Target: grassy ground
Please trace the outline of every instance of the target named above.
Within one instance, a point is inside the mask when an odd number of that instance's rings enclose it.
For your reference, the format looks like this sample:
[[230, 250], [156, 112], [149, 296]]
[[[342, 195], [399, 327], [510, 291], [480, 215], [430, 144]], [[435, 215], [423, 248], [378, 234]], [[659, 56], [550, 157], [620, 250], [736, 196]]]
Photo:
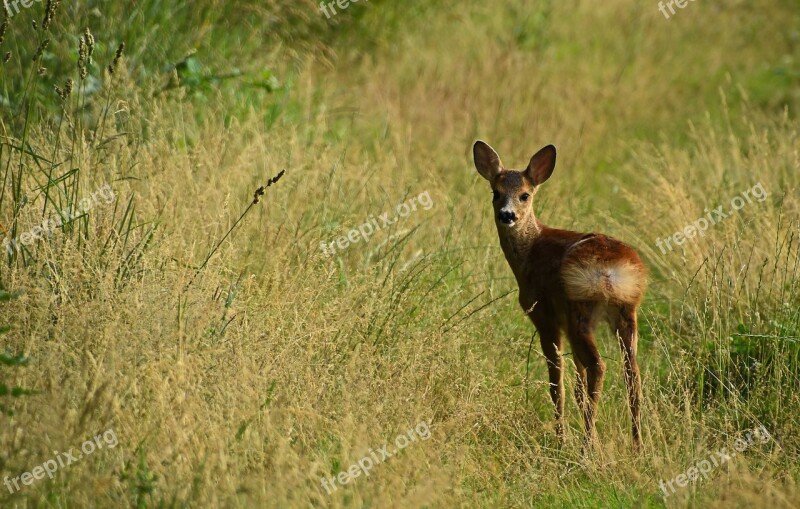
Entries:
[[[2, 297], [0, 365], [0, 481], [20, 477], [18, 490], [0, 486], [1, 507], [796, 507], [800, 500], [798, 388], [800, 372], [798, 142], [800, 11], [792, 0], [693, 2], [666, 20], [655, 1], [473, 2], [359, 2], [328, 20], [314, 2], [163, 2], [61, 4], [48, 30], [42, 28], [45, 1], [12, 17], [0, 54], [12, 53], [0, 70], [0, 220], [5, 238], [20, 239], [20, 249], [4, 250], [0, 274]], [[560, 162], [533, 205], [540, 219], [552, 226], [613, 234], [638, 248], [652, 275], [642, 311], [639, 353], [644, 385], [644, 450], [632, 452], [620, 352], [607, 331], [599, 339], [609, 369], [597, 427], [601, 444], [594, 454], [583, 455], [577, 406], [567, 398], [568, 440], [560, 449], [554, 438], [545, 364], [516, 300], [517, 287], [497, 242], [488, 187], [471, 164], [471, 144], [477, 137], [488, 140], [511, 166], [522, 167], [540, 146], [555, 143]], [[326, 255], [320, 247], [412, 200], [418, 208], [370, 237]], [[657, 244], [720, 206], [731, 214], [700, 236], [663, 251]], [[86, 439], [103, 446], [47, 477], [24, 484], [23, 473], [79, 450]], [[93, 60], [80, 80], [78, 45], [86, 25], [96, 39]], [[343, 486], [328, 479], [371, 457], [374, 468]], [[261, 185], [285, 168], [286, 173], [226, 236]], [[39, 241], [21, 236], [61, 212], [63, 225]], [[99, 195], [84, 214], [65, 214], [108, 183], [115, 195]], [[705, 476], [680, 488], [674, 478], [704, 467]], [[104, 70], [122, 41], [127, 45], [113, 75]], [[70, 78], [73, 91], [62, 101], [53, 90]], [[761, 426], [766, 431], [750, 443], [736, 441]], [[748, 192], [751, 199], [732, 212], [732, 200]], [[378, 463], [384, 443], [396, 455]]]

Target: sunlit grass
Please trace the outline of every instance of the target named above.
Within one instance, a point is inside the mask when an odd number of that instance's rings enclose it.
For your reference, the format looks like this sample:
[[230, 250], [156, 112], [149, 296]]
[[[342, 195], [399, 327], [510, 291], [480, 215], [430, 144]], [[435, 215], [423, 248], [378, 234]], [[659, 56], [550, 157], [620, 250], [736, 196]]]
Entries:
[[[44, 36], [16, 17], [0, 53], [14, 52], [0, 75], [0, 171], [4, 175], [0, 211], [4, 233], [18, 235], [107, 182], [118, 198], [16, 255], [3, 250], [2, 288], [25, 291], [20, 299], [4, 304], [2, 356], [28, 358], [25, 369], [0, 368], [0, 383], [36, 391], [5, 404], [15, 415], [0, 417], [0, 478], [13, 477], [111, 427], [120, 443], [10, 496], [0, 489], [2, 507], [664, 507], [796, 506], [798, 494], [798, 247], [798, 89], [795, 32], [800, 13], [791, 2], [695, 3], [668, 21], [646, 1], [473, 3], [354, 3], [329, 26], [314, 2], [169, 3], [150, 1], [88, 7], [62, 4], [49, 33], [50, 44], [37, 63], [30, 61]], [[584, 456], [577, 405], [567, 398], [568, 439], [561, 450], [555, 442], [544, 361], [535, 343], [527, 364], [532, 328], [518, 308], [515, 281], [501, 253], [491, 215], [489, 189], [472, 167], [469, 148], [477, 137], [491, 141], [510, 166], [521, 167], [542, 144], [556, 143], [560, 157], [553, 177], [535, 198], [536, 215], [550, 226], [609, 233], [637, 247], [651, 271], [649, 293], [640, 313], [645, 448], [639, 457], [630, 449], [629, 420], [618, 347], [606, 331], [599, 340], [609, 368], [598, 423], [601, 448]], [[762, 423], [775, 440], [752, 447], [710, 476], [664, 499], [659, 486]], [[329, 495], [319, 484], [423, 420], [434, 435]], [[424, 191], [434, 205], [329, 258], [319, 246]], [[769, 194], [679, 248], [662, 254], [657, 242], [760, 182]], [[78, 38], [89, 25], [98, 46], [84, 81], [77, 66]], [[287, 174], [231, 232], [256, 189], [284, 167]], [[112, 78], [105, 69], [121, 41], [126, 53]], [[64, 102], [52, 89], [70, 77], [76, 86]], [[40, 20], [45, 1], [31, 10]]]

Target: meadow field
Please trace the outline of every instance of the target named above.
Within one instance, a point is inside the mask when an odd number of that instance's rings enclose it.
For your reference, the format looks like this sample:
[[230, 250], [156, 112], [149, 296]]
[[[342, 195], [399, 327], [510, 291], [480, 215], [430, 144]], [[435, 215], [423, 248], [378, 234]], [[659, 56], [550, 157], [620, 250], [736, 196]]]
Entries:
[[[668, 1], [640, 0], [371, 1], [246, 0], [25, 1], [8, 3], [0, 37], [0, 508], [550, 508], [796, 507], [800, 506], [800, 7], [795, 0]], [[648, 292], [640, 310], [639, 360], [643, 383], [643, 450], [633, 450], [620, 348], [605, 327], [598, 342], [608, 368], [597, 423], [598, 447], [584, 450], [571, 353], [566, 350], [566, 441], [556, 439], [545, 360], [517, 298], [519, 289], [499, 245], [489, 186], [474, 168], [471, 145], [479, 138], [488, 141], [512, 168], [524, 168], [535, 151], [550, 143], [558, 148], [557, 168], [532, 205], [539, 219], [553, 227], [610, 234], [636, 248], [649, 270]]]

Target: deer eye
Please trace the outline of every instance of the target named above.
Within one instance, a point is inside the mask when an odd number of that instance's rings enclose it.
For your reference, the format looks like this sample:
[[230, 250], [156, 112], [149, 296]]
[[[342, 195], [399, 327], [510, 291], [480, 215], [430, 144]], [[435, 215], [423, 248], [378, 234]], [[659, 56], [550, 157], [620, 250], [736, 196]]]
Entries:
[[520, 195], [520, 200], [524, 202], [528, 200], [530, 196], [528, 193], [522, 193], [524, 194]]

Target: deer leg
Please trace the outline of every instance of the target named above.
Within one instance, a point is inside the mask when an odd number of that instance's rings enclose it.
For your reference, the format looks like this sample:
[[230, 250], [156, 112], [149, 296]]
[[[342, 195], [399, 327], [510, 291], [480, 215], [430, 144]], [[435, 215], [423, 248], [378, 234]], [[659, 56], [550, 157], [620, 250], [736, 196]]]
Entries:
[[549, 383], [549, 391], [555, 409], [556, 432], [559, 442], [563, 444], [564, 432], [563, 426], [564, 406], [563, 365], [563, 359], [561, 353], [561, 337], [558, 327], [552, 320], [537, 313], [537, 316], [531, 316], [539, 334], [541, 347], [547, 363]]
[[568, 332], [570, 341], [575, 357], [586, 370], [586, 391], [587, 399], [584, 405], [584, 421], [586, 432], [586, 441], [588, 445], [594, 442], [595, 434], [595, 419], [599, 400], [602, 390], [603, 380], [606, 368], [597, 348], [594, 335], [594, 328], [596, 324], [595, 313], [596, 304], [592, 302], [571, 303]]
[[632, 422], [632, 432], [634, 447], [638, 449], [641, 445], [640, 426], [641, 384], [640, 372], [637, 361], [637, 311], [635, 306], [623, 305], [615, 317], [614, 330], [618, 338], [623, 355], [624, 369], [624, 374], [627, 390]]
[[585, 410], [587, 390], [586, 368], [581, 364], [577, 356], [573, 355], [573, 359], [576, 369], [576, 384], [574, 392], [575, 399], [582, 416], [585, 414]]

